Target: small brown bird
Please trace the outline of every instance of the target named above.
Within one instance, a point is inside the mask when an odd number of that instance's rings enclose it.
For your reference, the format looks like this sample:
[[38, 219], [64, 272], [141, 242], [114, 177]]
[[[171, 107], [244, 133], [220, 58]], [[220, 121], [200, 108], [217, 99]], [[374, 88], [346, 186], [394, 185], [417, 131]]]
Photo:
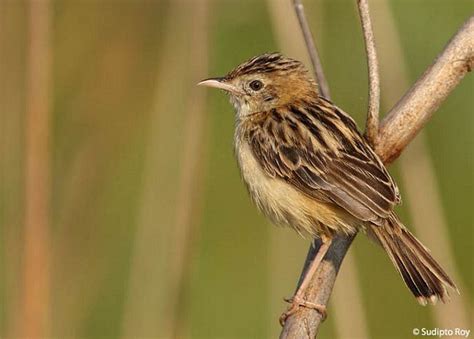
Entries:
[[301, 62], [274, 53], [257, 56], [240, 65], [224, 77], [204, 80], [198, 84], [225, 90], [230, 96], [230, 100], [236, 111], [236, 124], [234, 140], [235, 152], [243, 179], [253, 200], [261, 211], [276, 224], [289, 226], [301, 234], [321, 239], [323, 243], [302, 284], [292, 299], [292, 307], [281, 317], [283, 321], [300, 306], [311, 307], [325, 314], [325, 306], [313, 304], [304, 300], [305, 289], [330, 246], [332, 238], [337, 234], [352, 234], [361, 229], [383, 247], [410, 290], [422, 306], [440, 300], [444, 302], [448, 299], [447, 286], [458, 289], [450, 278], [432, 257], [429, 252], [402, 224], [392, 209], [401, 202], [398, 188], [379, 158], [359, 132], [352, 118], [328, 100], [319, 95], [317, 85]]

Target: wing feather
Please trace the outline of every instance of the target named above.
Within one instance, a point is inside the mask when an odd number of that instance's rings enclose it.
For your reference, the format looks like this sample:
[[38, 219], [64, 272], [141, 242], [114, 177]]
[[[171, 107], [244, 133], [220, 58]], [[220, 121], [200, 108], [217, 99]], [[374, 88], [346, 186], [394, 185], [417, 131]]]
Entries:
[[[272, 177], [278, 177], [293, 185], [303, 193], [315, 199], [330, 201], [343, 208], [359, 219], [376, 222], [389, 216], [395, 204], [400, 202], [398, 188], [381, 162], [359, 133], [352, 119], [324, 98], [314, 103], [303, 103], [273, 110], [266, 118], [275, 120], [271, 123], [262, 123], [260, 128], [254, 128], [247, 136], [253, 151], [262, 168]], [[277, 133], [269, 132], [265, 126], [276, 126]], [[305, 110], [296, 107], [310, 107]], [[271, 118], [274, 113], [278, 118]]]

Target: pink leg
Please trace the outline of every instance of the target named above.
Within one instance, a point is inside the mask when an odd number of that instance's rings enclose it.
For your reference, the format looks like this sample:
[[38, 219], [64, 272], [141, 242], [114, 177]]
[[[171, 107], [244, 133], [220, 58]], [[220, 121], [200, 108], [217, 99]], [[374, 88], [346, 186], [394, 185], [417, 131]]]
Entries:
[[294, 296], [290, 299], [284, 299], [288, 302], [291, 302], [291, 304], [287, 311], [281, 315], [280, 320], [280, 324], [283, 326], [287, 318], [291, 315], [297, 311], [300, 306], [311, 308], [315, 309], [322, 314], [325, 319], [326, 315], [326, 307], [322, 305], [315, 304], [307, 301], [303, 298], [307, 288], [319, 266], [322, 260], [326, 254], [332, 242], [332, 238], [322, 238], [322, 244], [319, 249], [317, 254], [310, 266], [302, 282]]

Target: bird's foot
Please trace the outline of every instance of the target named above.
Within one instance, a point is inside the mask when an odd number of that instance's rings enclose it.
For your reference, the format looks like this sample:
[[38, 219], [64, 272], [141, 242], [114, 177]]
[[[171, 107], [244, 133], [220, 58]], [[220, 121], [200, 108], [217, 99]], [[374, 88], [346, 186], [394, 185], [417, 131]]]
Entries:
[[285, 301], [291, 304], [285, 312], [280, 316], [279, 321], [283, 327], [286, 321], [292, 314], [296, 313], [299, 307], [304, 307], [308, 308], [313, 309], [320, 313], [322, 317], [322, 322], [327, 318], [326, 306], [324, 305], [313, 303], [296, 296], [292, 298], [284, 298]]

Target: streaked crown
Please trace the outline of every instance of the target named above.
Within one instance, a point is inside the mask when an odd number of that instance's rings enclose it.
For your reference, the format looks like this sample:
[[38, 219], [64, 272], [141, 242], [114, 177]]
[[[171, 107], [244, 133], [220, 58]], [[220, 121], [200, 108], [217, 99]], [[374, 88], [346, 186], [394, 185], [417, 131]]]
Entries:
[[241, 64], [229, 73], [225, 78], [230, 79], [245, 75], [264, 73], [282, 73], [300, 70], [306, 73], [306, 69], [302, 63], [298, 61], [284, 56], [278, 53], [266, 53], [252, 58], [249, 60]]

